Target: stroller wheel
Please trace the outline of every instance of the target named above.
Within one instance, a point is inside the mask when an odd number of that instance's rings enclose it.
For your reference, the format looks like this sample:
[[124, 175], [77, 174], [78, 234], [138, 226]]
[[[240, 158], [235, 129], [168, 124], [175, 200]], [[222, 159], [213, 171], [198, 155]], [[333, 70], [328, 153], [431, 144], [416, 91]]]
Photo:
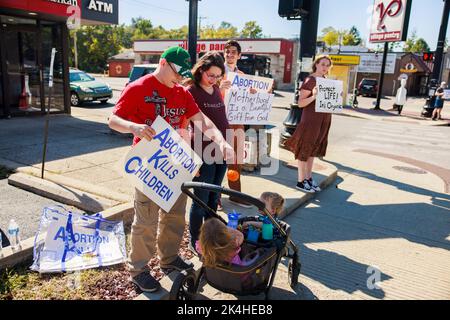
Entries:
[[289, 261], [288, 268], [288, 276], [289, 284], [294, 291], [298, 283], [298, 279], [300, 272], [301, 266], [300, 262], [296, 259], [291, 259], [293, 260]]
[[182, 270], [175, 279], [172, 286], [171, 290], [169, 294], [169, 300], [193, 300], [195, 296], [196, 292], [196, 277], [194, 272], [190, 271]]

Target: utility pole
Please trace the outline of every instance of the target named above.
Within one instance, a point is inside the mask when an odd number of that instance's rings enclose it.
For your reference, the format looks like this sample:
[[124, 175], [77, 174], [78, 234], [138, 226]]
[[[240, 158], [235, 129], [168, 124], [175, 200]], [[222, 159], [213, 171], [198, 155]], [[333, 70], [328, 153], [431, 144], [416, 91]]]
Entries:
[[450, 4], [450, 0], [444, 0], [445, 4], [444, 3], [444, 8], [442, 18], [437, 46], [435, 54], [435, 61], [433, 71], [432, 78], [439, 82], [441, 79], [441, 70], [444, 50], [445, 40], [449, 20]]
[[199, 0], [187, 0], [185, 1], [189, 1], [189, 24], [188, 47], [188, 51], [190, 55], [192, 65], [196, 64], [197, 52], [197, 45], [198, 11], [198, 1], [201, 1]]
[[384, 82], [385, 68], [386, 70], [387, 55], [389, 48], [389, 42], [384, 42], [384, 48], [382, 64], [381, 72], [379, 78], [379, 83], [377, 97], [376, 104], [374, 108], [374, 110], [381, 110], [380, 106], [381, 102], [382, 91]]
[[198, 31], [198, 39], [202, 38], [201, 37], [201, 28], [202, 20], [206, 20], [208, 17], [201, 16], [199, 17], [198, 18], [199, 22]]
[[78, 52], [77, 47], [77, 30], [76, 30], [73, 32], [74, 36], [74, 66], [77, 70], [78, 68], [78, 55], [77, 50]]

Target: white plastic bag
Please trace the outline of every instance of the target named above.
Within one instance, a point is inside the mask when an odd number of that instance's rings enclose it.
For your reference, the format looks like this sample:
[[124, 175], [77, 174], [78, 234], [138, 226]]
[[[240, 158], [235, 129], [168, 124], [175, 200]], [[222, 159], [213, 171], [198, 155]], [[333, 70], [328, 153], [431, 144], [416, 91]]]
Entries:
[[92, 216], [89, 216], [74, 212], [68, 211], [62, 206], [44, 208], [41, 218], [39, 229], [36, 235], [34, 245], [32, 270], [42, 273], [74, 271], [117, 264], [125, 262], [126, 258], [125, 235], [122, 221], [111, 221], [103, 219], [100, 213]]

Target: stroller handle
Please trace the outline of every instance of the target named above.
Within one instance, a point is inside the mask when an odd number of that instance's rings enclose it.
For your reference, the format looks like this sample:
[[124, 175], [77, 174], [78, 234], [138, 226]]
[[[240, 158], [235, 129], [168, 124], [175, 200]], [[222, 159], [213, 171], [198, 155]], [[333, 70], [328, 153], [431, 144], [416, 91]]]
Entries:
[[257, 207], [259, 210], [264, 211], [265, 207], [264, 203], [258, 199], [254, 198], [250, 196], [237, 191], [232, 190], [219, 186], [205, 183], [195, 182], [184, 182], [181, 187], [182, 192], [186, 193], [187, 189], [200, 189], [217, 193], [225, 194], [242, 200]]

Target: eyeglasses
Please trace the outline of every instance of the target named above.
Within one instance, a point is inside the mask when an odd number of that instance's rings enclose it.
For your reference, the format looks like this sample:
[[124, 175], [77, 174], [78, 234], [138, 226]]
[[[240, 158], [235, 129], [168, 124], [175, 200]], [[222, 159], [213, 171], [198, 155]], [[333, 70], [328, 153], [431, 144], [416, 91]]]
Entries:
[[212, 74], [205, 73], [208, 78], [214, 80], [219, 80], [224, 76], [222, 75], [216, 76]]

